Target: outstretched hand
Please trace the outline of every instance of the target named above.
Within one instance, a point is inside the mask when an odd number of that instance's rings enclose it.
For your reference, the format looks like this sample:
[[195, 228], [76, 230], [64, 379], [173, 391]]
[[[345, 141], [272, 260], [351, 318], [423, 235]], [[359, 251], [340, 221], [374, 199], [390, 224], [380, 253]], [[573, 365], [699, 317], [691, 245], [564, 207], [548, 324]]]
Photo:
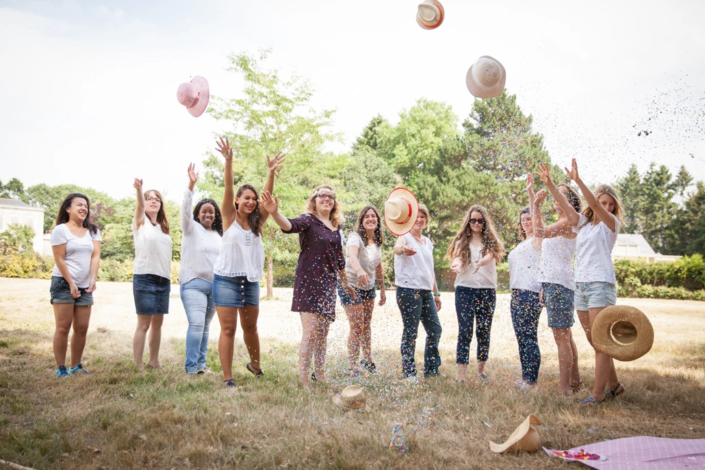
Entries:
[[261, 196], [262, 201], [262, 205], [266, 211], [270, 214], [274, 214], [274, 213], [278, 212], [279, 203], [277, 197], [273, 196], [268, 191], [264, 191]]
[[286, 159], [286, 154], [282, 154], [279, 150], [276, 155], [272, 158], [267, 154], [267, 164], [269, 172], [272, 173], [277, 174], [277, 170], [283, 166], [282, 164]]
[[143, 181], [142, 179], [134, 178], [134, 180], [133, 187], [136, 189], [141, 191], [143, 185]]
[[195, 164], [191, 163], [188, 168], [189, 184], [189, 188], [192, 192], [194, 187], [194, 186], [198, 179], [199, 175], [199, 173], [195, 171]]
[[565, 171], [568, 177], [572, 180], [578, 182], [579, 178], [578, 168], [577, 166], [577, 162], [575, 158], [573, 158], [572, 161], [572, 165], [570, 171], [568, 168], [564, 168]]
[[217, 146], [218, 144], [217, 150], [222, 154], [226, 161], [231, 161], [233, 156], [233, 151], [231, 147], [227, 138], [219, 137], [219, 141], [217, 141]]

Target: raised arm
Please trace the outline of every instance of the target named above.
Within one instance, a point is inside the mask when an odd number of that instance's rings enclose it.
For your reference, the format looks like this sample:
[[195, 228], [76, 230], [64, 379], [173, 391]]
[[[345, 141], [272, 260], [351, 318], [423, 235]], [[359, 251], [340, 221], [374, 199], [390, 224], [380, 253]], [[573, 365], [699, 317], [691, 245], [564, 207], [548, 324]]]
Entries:
[[188, 234], [192, 232], [195, 223], [192, 214], [192, 202], [194, 187], [199, 175], [195, 170], [195, 164], [191, 163], [188, 168], [189, 183], [188, 187], [188, 191], [185, 192], [181, 210], [181, 224], [183, 234]]
[[559, 204], [570, 224], [575, 227], [579, 224], [580, 216], [573, 206], [569, 202], [565, 195], [559, 191], [552, 180], [550, 173], [550, 169], [548, 165], [544, 163], [540, 163], [539, 166], [541, 179], [546, 186], [553, 197]]
[[91, 293], [96, 290], [96, 285], [97, 277], [99, 269], [100, 262], [101, 242], [97, 240], [93, 240], [94, 249], [91, 256], [90, 265], [90, 271], [89, 286], [86, 292]]
[[224, 156], [224, 191], [223, 202], [221, 206], [221, 210], [223, 218], [223, 233], [228, 229], [235, 219], [236, 210], [234, 206], [234, 197], [232, 161], [233, 155], [232, 149], [227, 138], [220, 137], [217, 143], [217, 150]]
[[579, 177], [577, 163], [576, 159], [573, 159], [571, 169], [565, 168], [566, 173], [579, 187], [586, 202], [593, 212], [601, 221], [605, 223], [612, 232], [616, 232], [617, 226], [616, 217], [602, 206], [592, 192]]
[[271, 216], [274, 221], [282, 230], [286, 231], [290, 231], [292, 227], [291, 221], [278, 212], [279, 205], [278, 198], [271, 195], [267, 190], [262, 193], [262, 205], [265, 209]]
[[145, 203], [144, 196], [142, 191], [143, 181], [142, 179], [135, 178], [133, 186], [136, 190], [136, 206], [134, 219], [133, 224], [133, 228], [136, 230], [144, 224], [145, 218]]
[[[278, 151], [274, 158], [270, 158], [267, 154], [267, 159], [268, 173], [263, 192], [273, 193], [275, 178], [278, 174], [277, 170], [282, 167], [286, 155]], [[265, 223], [269, 215], [270, 215], [261, 203], [260, 205], [260, 214], [262, 219], [262, 223]]]

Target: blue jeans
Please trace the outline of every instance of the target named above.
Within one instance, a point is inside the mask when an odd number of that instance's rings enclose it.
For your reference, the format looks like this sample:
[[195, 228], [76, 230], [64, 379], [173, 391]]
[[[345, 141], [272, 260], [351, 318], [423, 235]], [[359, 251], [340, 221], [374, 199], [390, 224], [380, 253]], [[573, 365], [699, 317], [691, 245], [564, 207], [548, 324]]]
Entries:
[[438, 346], [442, 333], [442, 329], [431, 290], [422, 290], [397, 287], [396, 296], [398, 306], [401, 312], [404, 328], [401, 345], [401, 350], [403, 373], [407, 376], [415, 376], [417, 371], [414, 357], [419, 323], [422, 323], [427, 335], [424, 356], [424, 376], [438, 375], [441, 362]]
[[539, 299], [539, 293], [525, 290], [515, 289], [511, 291], [511, 313], [515, 334], [517, 338], [522, 371], [522, 380], [529, 384], [533, 384], [537, 382], [541, 360], [541, 356], [538, 344], [537, 331], [540, 314], [543, 307]]
[[180, 291], [182, 300], [189, 324], [186, 337], [186, 351], [185, 368], [187, 372], [194, 372], [206, 366], [206, 357], [208, 345], [209, 327], [215, 313], [212, 294], [212, 283], [199, 278], [195, 278], [185, 284], [181, 285]]
[[459, 327], [458, 339], [456, 351], [457, 363], [467, 365], [469, 361], [469, 351], [473, 333], [473, 323], [475, 323], [477, 335], [477, 362], [487, 362], [489, 355], [491, 327], [496, 303], [496, 289], [479, 289], [457, 286], [455, 292], [455, 304]]

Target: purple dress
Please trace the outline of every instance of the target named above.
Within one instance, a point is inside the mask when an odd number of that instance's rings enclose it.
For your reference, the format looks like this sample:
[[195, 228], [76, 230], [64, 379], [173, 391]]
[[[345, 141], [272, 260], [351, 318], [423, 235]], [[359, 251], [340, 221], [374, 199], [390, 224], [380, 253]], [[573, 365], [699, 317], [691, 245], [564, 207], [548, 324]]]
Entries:
[[294, 291], [292, 305], [292, 312], [308, 312], [323, 315], [331, 321], [335, 320], [336, 287], [337, 271], [345, 269], [345, 261], [343, 253], [340, 232], [331, 230], [320, 220], [312, 214], [304, 214], [295, 219], [289, 219], [292, 226], [289, 231], [281, 230], [285, 233], [298, 233], [301, 250], [296, 269]]

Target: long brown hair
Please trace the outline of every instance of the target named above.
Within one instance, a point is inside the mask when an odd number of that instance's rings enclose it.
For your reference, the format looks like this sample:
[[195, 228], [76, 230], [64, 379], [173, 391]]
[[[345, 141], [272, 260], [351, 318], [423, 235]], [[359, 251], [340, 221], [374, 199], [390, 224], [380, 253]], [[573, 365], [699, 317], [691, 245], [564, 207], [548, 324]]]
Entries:
[[581, 202], [579, 194], [576, 189], [569, 185], [564, 183], [557, 185], [557, 188], [565, 188], [568, 192], [567, 196], [568, 202], [572, 205], [576, 212], [580, 213], [581, 209]]
[[311, 214], [315, 215], [317, 211], [315, 202], [321, 189], [328, 189], [333, 195], [335, 197], [333, 207], [329, 215], [329, 219], [335, 228], [339, 228], [345, 220], [341, 204], [338, 201], [335, 192], [331, 186], [327, 185], [318, 185], [315, 189], [311, 196], [307, 200], [305, 204], [305, 212]]
[[460, 228], [449, 246], [446, 254], [446, 258], [451, 260], [456, 257], [460, 257], [464, 267], [470, 263], [470, 241], [472, 233], [470, 225], [470, 220], [472, 212], [477, 212], [481, 213], [485, 222], [482, 229], [482, 257], [491, 252], [497, 263], [501, 262], [505, 254], [504, 245], [499, 237], [492, 220], [483, 206], [479, 205], [473, 205], [466, 213]]
[[[596, 187], [593, 193], [599, 204], [599, 197], [605, 194], [613, 198], [615, 205], [612, 214], [622, 223], [623, 211], [623, 206], [621, 201], [615, 190], [609, 185], [603, 184]], [[592, 208], [588, 204], [585, 208], [582, 213], [587, 218], [589, 223], [594, 223], [595, 214]]]
[[[248, 217], [248, 223], [252, 232], [255, 236], [259, 236], [261, 232], [262, 226], [262, 220], [259, 208], [259, 195], [255, 187], [249, 184], [242, 184], [238, 189], [236, 193], [236, 198], [242, 197], [243, 192], [247, 190], [252, 191], [255, 195], [256, 204], [255, 208], [252, 212]], [[238, 210], [238, 206], [237, 202], [234, 203], [236, 210]], [[217, 204], [215, 207], [217, 208]]]
[[[153, 193], [159, 198], [160, 202], [160, 207], [157, 214], [157, 218], [156, 222], [160, 225], [161, 229], [164, 234], [170, 234], [170, 228], [169, 224], [164, 207], [165, 205], [164, 200], [160, 192], [156, 190], [152, 189], [144, 192], [144, 196], [145, 200], [149, 193]], [[150, 223], [152, 223], [151, 219], [145, 212], [145, 216], [149, 217]]]
[[377, 225], [374, 232], [374, 241], [377, 246], [381, 247], [384, 242], [384, 237], [381, 228], [381, 219], [379, 214], [375, 207], [371, 205], [367, 205], [359, 213], [354, 230], [362, 239], [365, 247], [368, 243], [368, 239], [367, 232], [363, 225], [363, 220], [369, 210], [373, 210], [377, 218]]
[[525, 231], [522, 225], [521, 219], [522, 215], [527, 214], [531, 215], [531, 211], [529, 207], [526, 207], [520, 211], [519, 216], [518, 225], [520, 236], [522, 240], [526, 240], [527, 236]]
[[98, 229], [97, 225], [91, 222], [90, 199], [85, 195], [81, 193], [70, 193], [64, 200], [61, 205], [55, 221], [56, 226], [69, 222], [69, 216], [67, 210], [72, 204], [73, 200], [76, 198], [83, 198], [87, 204], [87, 214], [82, 224], [83, 227], [88, 229], [92, 235], [96, 234]]

